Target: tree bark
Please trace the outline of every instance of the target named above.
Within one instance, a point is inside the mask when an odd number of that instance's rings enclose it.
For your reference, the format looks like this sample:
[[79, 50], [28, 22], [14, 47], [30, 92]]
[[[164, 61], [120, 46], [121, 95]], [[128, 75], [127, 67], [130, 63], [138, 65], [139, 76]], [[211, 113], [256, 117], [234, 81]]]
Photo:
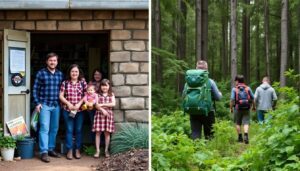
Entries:
[[[298, 13], [298, 74], [300, 74], [300, 4], [299, 2]], [[300, 81], [300, 76], [299, 78], [299, 83]], [[300, 88], [299, 89], [300, 91]]]
[[[184, 60], [186, 55], [186, 21], [187, 9], [184, 0], [178, 0], [178, 2], [179, 10], [180, 10], [183, 17], [179, 17], [180, 19], [178, 20], [177, 43], [177, 56], [179, 60]], [[177, 89], [178, 93], [181, 93], [183, 89], [184, 79], [182, 74], [178, 72], [177, 77]]]
[[225, 77], [228, 73], [228, 2], [227, 0], [223, 0], [222, 2], [223, 6], [222, 9], [222, 14], [223, 14], [221, 18], [222, 28], [222, 41], [221, 48], [222, 64], [222, 72]]
[[237, 16], [236, 12], [237, 6], [237, 1], [235, 0], [231, 0], [231, 17], [230, 21], [231, 31], [231, 85], [233, 88], [234, 84], [234, 78], [236, 77], [237, 73], [237, 37], [236, 33], [237, 27], [236, 20], [237, 22]]
[[[155, 29], [154, 27], [155, 37], [155, 47], [157, 48], [161, 48], [161, 17], [160, 4], [160, 0], [155, 0], [154, 13], [154, 17], [155, 23], [154, 21]], [[160, 56], [156, 55], [155, 57], [156, 63], [156, 72], [155, 70], [156, 76], [156, 83], [160, 84], [161, 86], [163, 83], [162, 75], [163, 71], [163, 64], [162, 60]]]
[[202, 48], [201, 53], [202, 59], [206, 61], [208, 60], [208, 55], [207, 57], [208, 51], [208, 0], [202, 0], [201, 9], [201, 21], [202, 21], [201, 25], [202, 29], [201, 27], [202, 44]]
[[202, 45], [201, 43], [202, 37], [201, 33], [202, 35], [201, 29], [202, 31], [201, 24], [201, 0], [196, 0], [196, 6], [195, 4], [196, 10], [196, 59], [197, 61], [202, 59]]
[[259, 16], [256, 20], [256, 32], [255, 36], [256, 34], [255, 43], [256, 41], [255, 46], [256, 49], [254, 53], [255, 54], [256, 62], [256, 79], [257, 81], [261, 80], [260, 73], [260, 36], [259, 38], [260, 34], [260, 30], [259, 23], [260, 23]]
[[[249, 83], [250, 81], [250, 18], [248, 14], [248, 10], [244, 9], [243, 10], [243, 25], [242, 43], [242, 72], [245, 78], [246, 83]], [[250, 1], [248, 0], [244, 0], [244, 4], [247, 5], [251, 4], [250, 3]]]
[[286, 78], [284, 74], [284, 73], [286, 70], [287, 66], [288, 48], [288, 0], [282, 0], [281, 18], [281, 55], [280, 78], [280, 85], [281, 87], [286, 86]]
[[265, 19], [264, 23], [265, 37], [265, 49], [266, 65], [266, 74], [271, 80], [270, 76], [271, 78], [270, 71], [270, 61], [269, 57], [270, 59], [269, 46], [269, 0], [265, 0], [264, 3], [264, 21]]

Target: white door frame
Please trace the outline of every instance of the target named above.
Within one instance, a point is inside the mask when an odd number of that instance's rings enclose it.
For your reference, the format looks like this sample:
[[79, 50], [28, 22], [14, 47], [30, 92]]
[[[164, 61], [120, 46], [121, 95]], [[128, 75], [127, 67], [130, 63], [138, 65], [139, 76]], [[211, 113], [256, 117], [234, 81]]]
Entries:
[[[2, 118], [4, 129], [4, 134], [9, 135], [8, 129], [5, 123], [22, 115], [26, 124], [28, 133], [30, 134], [30, 69], [31, 71], [30, 64], [30, 33], [25, 31], [21, 31], [4, 29], [4, 52], [2, 61], [3, 63], [2, 71], [3, 75], [3, 102], [2, 106], [3, 112], [2, 114], [3, 118]], [[10, 65], [10, 49], [18, 47], [20, 51], [25, 50], [25, 72], [19, 72], [23, 77], [23, 82], [20, 86], [16, 86], [12, 85], [11, 80], [12, 75]]]

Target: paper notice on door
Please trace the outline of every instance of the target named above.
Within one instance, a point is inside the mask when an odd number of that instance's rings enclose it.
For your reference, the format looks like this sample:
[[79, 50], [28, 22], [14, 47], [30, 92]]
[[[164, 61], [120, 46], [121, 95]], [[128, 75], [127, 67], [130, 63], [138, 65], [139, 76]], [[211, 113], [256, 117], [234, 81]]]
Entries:
[[10, 65], [10, 73], [16, 73], [25, 72], [25, 49], [19, 49], [11, 48], [9, 49]]

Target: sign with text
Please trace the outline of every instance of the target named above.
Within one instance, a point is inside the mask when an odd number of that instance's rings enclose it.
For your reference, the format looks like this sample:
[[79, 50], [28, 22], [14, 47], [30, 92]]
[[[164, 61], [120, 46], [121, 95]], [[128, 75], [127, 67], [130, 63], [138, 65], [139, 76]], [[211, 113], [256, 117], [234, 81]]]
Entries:
[[21, 115], [20, 117], [14, 119], [7, 122], [6, 123], [10, 133], [13, 137], [20, 135], [24, 135], [25, 136], [29, 135], [24, 119]]

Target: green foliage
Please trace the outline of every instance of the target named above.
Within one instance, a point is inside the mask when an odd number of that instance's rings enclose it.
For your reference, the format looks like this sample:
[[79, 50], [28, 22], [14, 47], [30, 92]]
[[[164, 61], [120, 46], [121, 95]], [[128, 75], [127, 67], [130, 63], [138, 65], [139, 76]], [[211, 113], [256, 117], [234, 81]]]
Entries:
[[299, 106], [295, 104], [299, 104], [299, 99], [298, 97], [289, 103], [283, 104], [275, 111], [271, 113], [271, 117], [264, 126], [263, 132], [256, 136], [255, 140], [256, 144], [247, 150], [241, 157], [236, 164], [236, 167], [245, 169], [262, 170], [293, 170], [299, 168], [300, 146], [300, 119]]
[[282, 88], [276, 87], [276, 89], [286, 93], [285, 100], [279, 100], [278, 108], [274, 111], [266, 115], [266, 123], [262, 125], [252, 122], [249, 130], [250, 140], [250, 144], [247, 145], [236, 142], [237, 137], [234, 125], [231, 121], [218, 119], [214, 125], [214, 137], [210, 141], [202, 140], [198, 140], [194, 141], [189, 138], [190, 132], [189, 119], [189, 115], [183, 115], [181, 111], [176, 111], [169, 114], [152, 115], [152, 170], [297, 170], [300, 166], [300, 122], [299, 99], [293, 88], [285, 87]]
[[23, 135], [17, 135], [15, 138], [16, 141], [21, 141], [25, 139], [25, 136]]
[[188, 135], [190, 135], [190, 130], [189, 115], [184, 115], [182, 111], [176, 111], [168, 115], [152, 115], [152, 123], [153, 121], [152, 128], [152, 132], [159, 133], [163, 132], [167, 134], [180, 133]]
[[90, 146], [85, 146], [84, 144], [83, 149], [84, 153], [89, 156], [93, 156], [95, 154], [96, 150], [96, 149], [94, 145]]
[[114, 154], [123, 152], [128, 151], [132, 149], [141, 149], [148, 148], [149, 144], [148, 145], [149, 138], [148, 129], [148, 125], [142, 125], [138, 124], [134, 125], [128, 124], [123, 124], [121, 127], [121, 131], [118, 132], [113, 135], [111, 141], [111, 152]]
[[0, 139], [0, 147], [3, 148], [15, 148], [16, 146], [16, 141], [13, 137], [9, 136], [1, 136]]
[[168, 87], [164, 87], [164, 88], [157, 84], [152, 83], [152, 94], [152, 111], [166, 113], [170, 113], [168, 112], [172, 111], [177, 108], [180, 108], [179, 104], [180, 104], [181, 97], [180, 96], [178, 97], [174, 90], [172, 88]]

